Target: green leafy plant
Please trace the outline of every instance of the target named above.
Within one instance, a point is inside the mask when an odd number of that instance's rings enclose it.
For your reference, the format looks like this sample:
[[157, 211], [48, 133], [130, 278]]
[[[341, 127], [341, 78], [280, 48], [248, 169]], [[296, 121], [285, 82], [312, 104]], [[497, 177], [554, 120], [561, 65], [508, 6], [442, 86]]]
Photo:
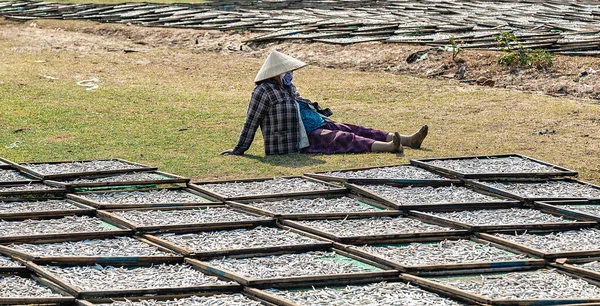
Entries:
[[502, 51], [509, 52], [513, 50], [511, 45], [509, 44], [514, 43], [518, 43], [517, 39], [514, 33], [510, 32], [502, 32], [494, 36], [496, 41], [498, 45]]
[[530, 56], [532, 64], [536, 66], [538, 68], [542, 68], [551, 67], [553, 64], [553, 59], [555, 55], [547, 51], [539, 49], [535, 49], [530, 51]]
[[459, 42], [457, 38], [453, 35], [449, 38], [450, 45], [451, 43], [452, 53], [452, 60], [455, 62], [457, 62], [457, 57], [463, 50], [463, 49], [459, 47]]
[[553, 60], [554, 54], [544, 50], [538, 49], [533, 50], [524, 48], [518, 41], [514, 33], [508, 32], [502, 32], [494, 36], [496, 41], [503, 54], [498, 58], [498, 64], [506, 66], [533, 67], [541, 69], [553, 66]]

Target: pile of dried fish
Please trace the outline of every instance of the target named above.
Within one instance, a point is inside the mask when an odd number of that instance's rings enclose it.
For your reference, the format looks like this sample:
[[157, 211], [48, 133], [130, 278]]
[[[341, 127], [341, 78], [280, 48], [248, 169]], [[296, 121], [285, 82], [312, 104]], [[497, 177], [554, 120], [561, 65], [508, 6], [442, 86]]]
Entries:
[[494, 234], [498, 237], [549, 253], [578, 251], [591, 250], [600, 250], [600, 230], [591, 228], [585, 229], [560, 232], [555, 232], [548, 234], [534, 234], [526, 233], [514, 235], [502, 234]]
[[71, 183], [75, 184], [90, 183], [97, 183], [120, 182], [147, 181], [151, 181], [162, 180], [168, 179], [168, 177], [161, 175], [157, 173], [149, 172], [133, 172], [131, 173], [115, 174], [115, 175], [99, 177], [84, 177], [66, 180], [62, 180], [63, 183]]
[[207, 199], [195, 194], [182, 190], [160, 189], [152, 189], [154, 190], [140, 191], [128, 191], [114, 192], [92, 193], [81, 194], [79, 195], [90, 200], [104, 204], [141, 204], [164, 203], [191, 203], [206, 202]]
[[364, 236], [381, 235], [402, 234], [429, 232], [437, 232], [450, 231], [452, 229], [436, 225], [429, 224], [418, 220], [402, 217], [393, 218], [389, 217], [384, 217], [380, 218], [356, 219], [333, 220], [297, 221], [306, 226], [341, 237]]
[[156, 305], [167, 306], [215, 306], [219, 305], [236, 306], [259, 306], [264, 304], [253, 300], [241, 294], [218, 294], [220, 295], [206, 296], [194, 296], [169, 300], [145, 300], [137, 302], [129, 301], [115, 301], [111, 303], [101, 304], [94, 304], [98, 306], [152, 306]]
[[70, 233], [81, 232], [95, 232], [111, 230], [111, 226], [98, 218], [86, 216], [69, 216], [64, 218], [56, 219], [36, 220], [30, 219], [22, 221], [6, 221], [0, 220], [0, 237], [33, 235], [46, 234]]
[[0, 170], [0, 182], [5, 182], [22, 181], [31, 180], [31, 179], [23, 175], [18, 171], [14, 170]]
[[248, 182], [236, 182], [220, 183], [202, 184], [201, 187], [222, 195], [229, 197], [243, 196], [276, 194], [283, 193], [304, 192], [329, 190], [333, 187], [327, 185], [302, 178], [293, 178], [289, 179], [283, 178], [275, 178], [271, 180]]
[[460, 239], [462, 240], [447, 240], [436, 242], [428, 242], [390, 245], [380, 246], [376, 245], [372, 246], [368, 245], [364, 246], [358, 248], [364, 251], [407, 266], [420, 266], [444, 264], [453, 264], [483, 262], [513, 261], [522, 260], [526, 256], [513, 253], [485, 244], [478, 243], [470, 240]]
[[328, 198], [306, 199], [299, 199], [275, 201], [253, 202], [248, 204], [248, 205], [275, 213], [286, 214], [301, 214], [318, 213], [341, 212], [357, 212], [378, 211], [382, 210], [376, 206], [372, 206], [348, 197], [341, 197], [339, 198]]
[[31, 164], [25, 163], [21, 165], [44, 175], [91, 172], [102, 171], [108, 171], [130, 169], [139, 169], [145, 167], [116, 160], [95, 160], [93, 161], [74, 162], [54, 163], [43, 163]]
[[586, 213], [597, 216], [600, 216], [600, 205], [562, 205], [560, 206], [569, 209]]
[[583, 264], [575, 264], [575, 266], [579, 266], [580, 267], [598, 272], [600, 272], [600, 264], [598, 261], [594, 261], [592, 262], [591, 262]]
[[243, 213], [238, 212], [224, 207], [209, 207], [204, 208], [181, 210], [143, 210], [117, 211], [113, 213], [140, 226], [156, 226], [180, 224], [190, 224], [209, 223], [228, 222], [257, 220], [264, 219], [264, 217], [258, 217]]
[[407, 166], [384, 167], [353, 171], [335, 171], [323, 173], [325, 175], [343, 178], [370, 179], [403, 179], [426, 180], [443, 180], [447, 178], [417, 167], [407, 165]]
[[539, 211], [534, 209], [512, 208], [508, 209], [478, 210], [452, 211], [454, 212], [430, 212], [429, 214], [472, 225], [506, 225], [529, 224], [562, 223], [567, 223], [576, 222], [576, 220], [566, 219], [561, 216], [557, 216]]
[[45, 244], [13, 244], [8, 247], [29, 254], [42, 257], [46, 256], [50, 257], [77, 256], [126, 257], [149, 256], [174, 256], [174, 254], [165, 252], [160, 250], [156, 247], [130, 237], [118, 237], [107, 239], [95, 239], [70, 242], [65, 242]]
[[369, 305], [401, 305], [424, 306], [457, 306], [462, 304], [429, 292], [407, 283], [393, 283], [382, 282], [359, 286], [347, 286], [343, 288], [314, 288], [306, 290], [286, 290], [268, 289], [267, 292], [289, 300], [300, 305], [354, 305], [358, 306]]
[[22, 264], [20, 262], [12, 260], [11, 258], [0, 255], [0, 267], [15, 267], [22, 266]]
[[51, 289], [40, 284], [34, 280], [29, 278], [26, 278], [14, 275], [0, 275], [0, 298], [35, 297], [61, 297], [61, 295], [53, 292]]
[[79, 210], [84, 209], [65, 200], [46, 200], [42, 201], [30, 201], [8, 202], [0, 202], [0, 213], [21, 213], [25, 212], [48, 211], [71, 210]]
[[494, 299], [558, 299], [562, 298], [569, 299], [596, 298], [600, 298], [600, 288], [592, 285], [580, 279], [567, 276], [552, 270], [543, 269], [534, 271], [497, 274], [491, 274], [478, 276], [474, 276], [470, 279], [465, 278], [459, 279], [451, 277], [447, 278], [438, 278], [433, 280]]
[[362, 185], [361, 187], [368, 189], [374, 193], [392, 200], [401, 205], [437, 204], [440, 203], [470, 203], [493, 202], [503, 201], [504, 200], [476, 192], [468, 188], [460, 186], [426, 187], [397, 187], [386, 185]]
[[559, 172], [560, 170], [554, 167], [542, 164], [531, 160], [518, 157], [507, 157], [501, 158], [487, 157], [489, 158], [452, 159], [427, 161], [427, 163], [432, 165], [449, 169], [460, 173], [469, 174], [500, 173], [529, 173], [552, 172]]
[[594, 188], [588, 185], [582, 184], [576, 182], [562, 181], [556, 181], [532, 182], [514, 182], [492, 181], [485, 181], [484, 184], [494, 187], [525, 198], [600, 198], [600, 189]]
[[235, 249], [280, 246], [318, 243], [319, 241], [290, 231], [277, 228], [261, 227], [257, 227], [252, 229], [242, 229], [182, 234], [160, 234], [159, 237], [175, 244], [197, 252], [204, 251], [215, 251], [229, 249]]
[[187, 264], [178, 264], [168, 265], [162, 264], [149, 267], [119, 267], [95, 265], [93, 266], [76, 266], [72, 267], [44, 266], [46, 270], [67, 281], [72, 285], [83, 290], [125, 290], [135, 288], [160, 288], [187, 287], [209, 285], [228, 284], [228, 282], [221, 281], [216, 277], [206, 275]]
[[30, 184], [26, 184], [15, 186], [16, 185], [10, 186], [0, 186], [0, 193], [4, 192], [25, 191], [49, 190], [59, 189], [58, 188], [45, 185], [41, 183], [28, 183]]
[[256, 278], [261, 279], [300, 276], [330, 274], [356, 273], [361, 272], [380, 271], [375, 267], [367, 268], [361, 263], [360, 265], [350, 258], [344, 257], [333, 252], [323, 252], [320, 251], [297, 254], [287, 254], [261, 257], [241, 258], [226, 258], [216, 259], [209, 261], [210, 264], [226, 270], [232, 271], [250, 278]]

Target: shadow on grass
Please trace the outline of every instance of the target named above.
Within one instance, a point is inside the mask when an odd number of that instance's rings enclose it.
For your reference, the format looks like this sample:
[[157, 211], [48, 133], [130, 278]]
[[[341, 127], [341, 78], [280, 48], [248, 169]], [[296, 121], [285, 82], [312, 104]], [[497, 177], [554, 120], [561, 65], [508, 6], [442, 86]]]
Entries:
[[268, 164], [272, 166], [278, 166], [292, 168], [297, 168], [317, 165], [324, 164], [327, 163], [323, 160], [314, 157], [323, 156], [320, 154], [297, 154], [275, 155], [261, 156], [245, 154], [244, 157], [259, 161]]

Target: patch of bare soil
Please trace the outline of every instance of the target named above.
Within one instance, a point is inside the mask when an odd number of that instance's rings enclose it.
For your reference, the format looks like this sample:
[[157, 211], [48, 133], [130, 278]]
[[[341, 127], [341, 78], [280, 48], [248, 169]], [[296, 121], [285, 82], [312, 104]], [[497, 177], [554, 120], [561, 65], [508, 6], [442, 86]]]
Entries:
[[[479, 86], [499, 87], [546, 94], [556, 96], [564, 96], [600, 100], [600, 59], [592, 57], [575, 57], [558, 55], [553, 59], [554, 65], [544, 70], [532, 68], [510, 68], [497, 64], [500, 52], [481, 50], [465, 50], [459, 54], [457, 62], [453, 61], [451, 52], [425, 46], [374, 42], [343, 46], [330, 44], [280, 41], [255, 43], [247, 41], [261, 33], [208, 31], [189, 29], [156, 28], [77, 21], [36, 20], [23, 23], [17, 23], [0, 18], [0, 29], [5, 29], [3, 36], [24, 35], [39, 36], [40, 44], [26, 48], [51, 48], [73, 50], [79, 52], [92, 52], [99, 49], [123, 52], [143, 51], [152, 48], [188, 48], [206, 51], [238, 53], [257, 58], [263, 58], [273, 49], [289, 54], [309, 63], [320, 67], [353, 69], [365, 71], [387, 71], [391, 73], [442, 79], [450, 79]], [[53, 31], [67, 31], [73, 34], [67, 38], [63, 35], [52, 35]], [[416, 61], [408, 63], [407, 59], [412, 55]]]

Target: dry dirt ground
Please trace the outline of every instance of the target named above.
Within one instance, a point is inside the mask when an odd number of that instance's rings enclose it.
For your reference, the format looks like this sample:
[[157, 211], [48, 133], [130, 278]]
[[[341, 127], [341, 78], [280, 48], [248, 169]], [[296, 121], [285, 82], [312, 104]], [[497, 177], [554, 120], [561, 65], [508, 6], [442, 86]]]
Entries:
[[[164, 47], [187, 48], [217, 52], [236, 53], [263, 59], [268, 51], [275, 49], [299, 58], [313, 65], [331, 68], [346, 68], [367, 71], [387, 71], [392, 73], [434, 78], [444, 78], [475, 85], [499, 87], [556, 96], [565, 96], [590, 99], [592, 103], [600, 103], [600, 58], [588, 57], [556, 56], [552, 67], [546, 70], [501, 67], [496, 62], [501, 53], [482, 50], [464, 50], [458, 57], [462, 63], [456, 63], [451, 60], [451, 52], [443, 51], [425, 46], [374, 42], [343, 46], [317, 43], [274, 41], [257, 43], [247, 41], [261, 33], [207, 31], [188, 29], [176, 29], [154, 28], [90, 22], [41, 20], [21, 23], [0, 19], [5, 31], [21, 31], [23, 35], [41, 35], [38, 40], [54, 45], [58, 43], [63, 45], [59, 48], [82, 50], [87, 45], [82, 37], [73, 36], [71, 40], [59, 41], [54, 40], [65, 39], [46, 34], [55, 31], [69, 31], [75, 33], [95, 34], [101, 37], [127, 38], [131, 43], [128, 50], [116, 45], [112, 52], [132, 52]], [[409, 64], [406, 60], [412, 53], [427, 50], [427, 59]], [[51, 30], [37, 33], [31, 29]]]

